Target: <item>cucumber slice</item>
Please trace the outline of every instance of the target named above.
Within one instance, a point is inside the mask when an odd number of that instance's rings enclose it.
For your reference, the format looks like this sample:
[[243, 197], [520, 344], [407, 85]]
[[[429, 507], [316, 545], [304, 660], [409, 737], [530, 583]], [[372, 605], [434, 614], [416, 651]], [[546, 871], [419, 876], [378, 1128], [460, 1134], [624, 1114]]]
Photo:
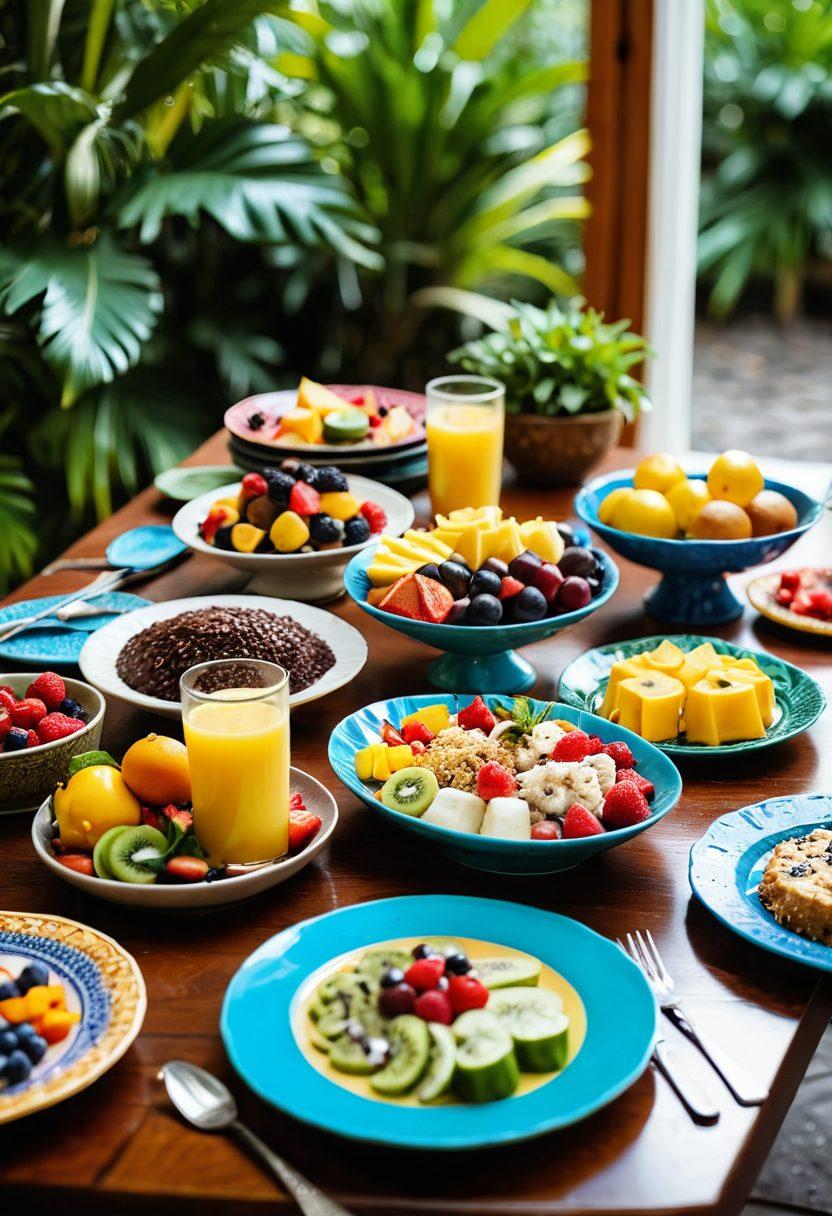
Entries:
[[430, 1036], [426, 1022], [411, 1014], [405, 1014], [393, 1019], [388, 1028], [391, 1056], [386, 1066], [372, 1076], [370, 1083], [373, 1089], [384, 1095], [397, 1095], [407, 1092], [419, 1081], [427, 1067], [430, 1055]]
[[475, 973], [484, 985], [491, 990], [517, 986], [534, 986], [538, 984], [541, 971], [541, 962], [531, 957], [522, 958], [498, 957], [474, 960]]
[[485, 1009], [464, 1012], [454, 1023], [453, 1030], [457, 1041], [456, 1066], [453, 1083], [454, 1090], [462, 1100], [479, 1103], [506, 1098], [514, 1092], [519, 1080], [519, 1069], [511, 1038], [498, 1018]]
[[355, 441], [364, 437], [370, 429], [369, 416], [362, 410], [356, 408], [331, 412], [324, 420], [324, 438], [330, 442]]
[[331, 1048], [329, 1054], [330, 1062], [335, 1069], [351, 1075], [360, 1075], [367, 1076], [378, 1071], [380, 1064], [366, 1049], [364, 1043], [348, 1034], [343, 1034], [331, 1044]]
[[431, 1042], [430, 1056], [428, 1066], [418, 1092], [418, 1097], [421, 1102], [428, 1103], [435, 1101], [450, 1089], [456, 1065], [456, 1045], [453, 1033], [447, 1026], [437, 1023], [428, 1023]]
[[568, 1052], [569, 1020], [562, 1010], [562, 1002], [558, 995], [546, 989], [522, 987], [495, 990], [489, 998], [488, 1011], [496, 1016], [513, 1041], [518, 1062], [522, 1070], [528, 1072], [548, 1072], [562, 1069], [566, 1064]]

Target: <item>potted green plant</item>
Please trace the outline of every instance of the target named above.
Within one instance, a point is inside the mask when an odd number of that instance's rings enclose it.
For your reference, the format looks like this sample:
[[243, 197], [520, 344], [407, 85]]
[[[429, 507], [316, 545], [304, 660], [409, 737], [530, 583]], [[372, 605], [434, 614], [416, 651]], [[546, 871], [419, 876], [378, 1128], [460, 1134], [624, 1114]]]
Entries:
[[645, 386], [628, 373], [651, 352], [643, 338], [630, 331], [628, 319], [609, 324], [595, 309], [563, 306], [553, 301], [544, 309], [513, 300], [499, 328], [454, 350], [448, 357], [465, 371], [498, 379], [506, 385], [505, 454], [522, 482], [542, 486], [576, 484], [617, 443], [624, 421], [630, 422], [651, 406]]

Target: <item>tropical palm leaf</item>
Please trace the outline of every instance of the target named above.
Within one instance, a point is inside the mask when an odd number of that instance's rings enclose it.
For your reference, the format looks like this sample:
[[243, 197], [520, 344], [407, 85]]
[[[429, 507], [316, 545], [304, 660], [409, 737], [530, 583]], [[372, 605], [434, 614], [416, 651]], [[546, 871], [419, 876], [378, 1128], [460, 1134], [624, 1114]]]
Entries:
[[59, 81], [47, 81], [19, 88], [0, 97], [0, 119], [15, 113], [19, 114], [29, 121], [58, 155], [62, 154], [83, 128], [99, 116], [99, 110], [95, 99], [83, 90]]
[[32, 574], [34, 557], [37, 550], [37, 540], [34, 528], [36, 513], [34, 501], [34, 485], [22, 472], [19, 460], [10, 456], [0, 455], [0, 594], [5, 594], [11, 586]]

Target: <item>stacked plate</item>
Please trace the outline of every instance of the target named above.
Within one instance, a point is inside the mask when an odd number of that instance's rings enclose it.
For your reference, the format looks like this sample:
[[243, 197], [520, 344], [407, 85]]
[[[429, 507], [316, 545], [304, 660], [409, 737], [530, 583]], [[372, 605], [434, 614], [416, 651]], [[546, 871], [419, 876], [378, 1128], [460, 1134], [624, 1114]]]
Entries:
[[286, 457], [297, 457], [313, 465], [335, 464], [349, 474], [362, 475], [396, 488], [407, 495], [423, 487], [427, 479], [427, 446], [424, 427], [425, 400], [423, 395], [395, 389], [363, 385], [328, 385], [331, 390], [348, 400], [355, 400], [372, 389], [380, 406], [402, 405], [410, 414], [416, 424], [413, 434], [402, 442], [385, 446], [376, 445], [370, 436], [358, 442], [334, 444], [308, 444], [291, 442], [288, 435], [277, 441], [270, 438], [283, 414], [295, 407], [297, 395], [294, 389], [252, 396], [234, 405], [226, 412], [224, 421], [229, 434], [229, 450], [236, 465], [246, 470], [259, 471], [266, 467], [278, 465]]

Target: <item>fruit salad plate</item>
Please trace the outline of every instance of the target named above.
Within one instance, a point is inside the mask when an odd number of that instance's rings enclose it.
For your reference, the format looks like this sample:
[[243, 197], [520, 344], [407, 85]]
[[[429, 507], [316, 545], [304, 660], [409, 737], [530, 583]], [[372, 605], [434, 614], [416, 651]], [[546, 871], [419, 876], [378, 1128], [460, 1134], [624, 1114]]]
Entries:
[[0, 1123], [6, 1123], [62, 1101], [90, 1085], [118, 1061], [139, 1033], [146, 1009], [145, 985], [136, 961], [111, 938], [90, 927], [59, 917], [0, 911], [0, 1007], [4, 1021], [0, 1058]]
[[[656, 1004], [643, 974], [615, 945], [570, 918], [520, 904], [459, 896], [399, 897], [350, 906], [295, 925], [267, 941], [244, 962], [225, 993], [220, 1030], [233, 1067], [261, 1098], [299, 1120], [342, 1136], [375, 1144], [427, 1150], [469, 1149], [523, 1140], [574, 1123], [609, 1103], [637, 1080], [649, 1062], [656, 1030]], [[461, 1016], [448, 1014], [428, 1049], [429, 1003], [438, 1001], [436, 991], [419, 1000], [422, 1012], [382, 1020], [370, 1038], [354, 1029], [355, 1052], [335, 1021], [332, 1004], [314, 1010], [315, 1003], [352, 984], [345, 971], [367, 965], [370, 980], [361, 991], [371, 999], [394, 979], [386, 962], [409, 964], [413, 950], [428, 949], [426, 972], [447, 964], [449, 987]], [[499, 984], [526, 967], [522, 984], [480, 997], [477, 967], [488, 955], [493, 969], [509, 965]], [[394, 1063], [382, 1069], [387, 1034], [394, 1040]], [[328, 1051], [341, 1052], [353, 1075], [333, 1066]], [[319, 1035], [310, 1029], [310, 1013], [318, 1014]], [[467, 975], [455, 975], [467, 962], [474, 965]], [[423, 990], [432, 981], [414, 980]], [[369, 1015], [363, 1005], [362, 1026]]]
[[[774, 704], [771, 721], [760, 736], [715, 744], [690, 742], [684, 733], [662, 740], [654, 740], [655, 746], [668, 754], [684, 756], [717, 756], [758, 750], [797, 736], [809, 728], [825, 709], [825, 697], [819, 684], [799, 668], [772, 655], [740, 647], [720, 639], [686, 635], [659, 635], [610, 644], [586, 652], [567, 666], [561, 676], [557, 692], [566, 704], [598, 714], [604, 703], [614, 665], [627, 662], [669, 644], [688, 655], [700, 647], [711, 646], [717, 655], [755, 665], [773, 686]], [[662, 668], [657, 668], [658, 678], [662, 678]]]
[[336, 726], [330, 738], [329, 760], [338, 777], [367, 807], [461, 864], [491, 872], [517, 875], [554, 873], [572, 867], [641, 833], [667, 815], [678, 801], [683, 783], [673, 763], [653, 746], [629, 731], [574, 707], [522, 698], [436, 694], [379, 701], [349, 716]]
[[802, 570], [793, 572], [779, 572], [754, 579], [747, 587], [748, 600], [766, 618], [787, 628], [819, 637], [832, 638], [832, 616], [813, 615], [811, 611], [795, 611], [792, 605], [794, 596], [786, 596], [789, 602], [785, 603], [777, 595], [782, 592], [783, 580], [791, 574], [802, 581], [808, 576], [819, 587], [825, 589], [828, 597], [832, 592], [832, 572], [825, 570]]
[[[782, 842], [832, 827], [832, 796], [820, 792], [774, 798], [740, 809], [717, 819], [691, 848], [689, 874], [691, 887], [698, 898], [728, 929], [768, 951], [827, 972], [832, 971], [832, 946], [808, 938], [779, 923], [760, 901], [759, 887], [774, 850]], [[828, 867], [830, 853], [821, 862], [824, 870]], [[800, 883], [801, 873], [794, 876]]]

